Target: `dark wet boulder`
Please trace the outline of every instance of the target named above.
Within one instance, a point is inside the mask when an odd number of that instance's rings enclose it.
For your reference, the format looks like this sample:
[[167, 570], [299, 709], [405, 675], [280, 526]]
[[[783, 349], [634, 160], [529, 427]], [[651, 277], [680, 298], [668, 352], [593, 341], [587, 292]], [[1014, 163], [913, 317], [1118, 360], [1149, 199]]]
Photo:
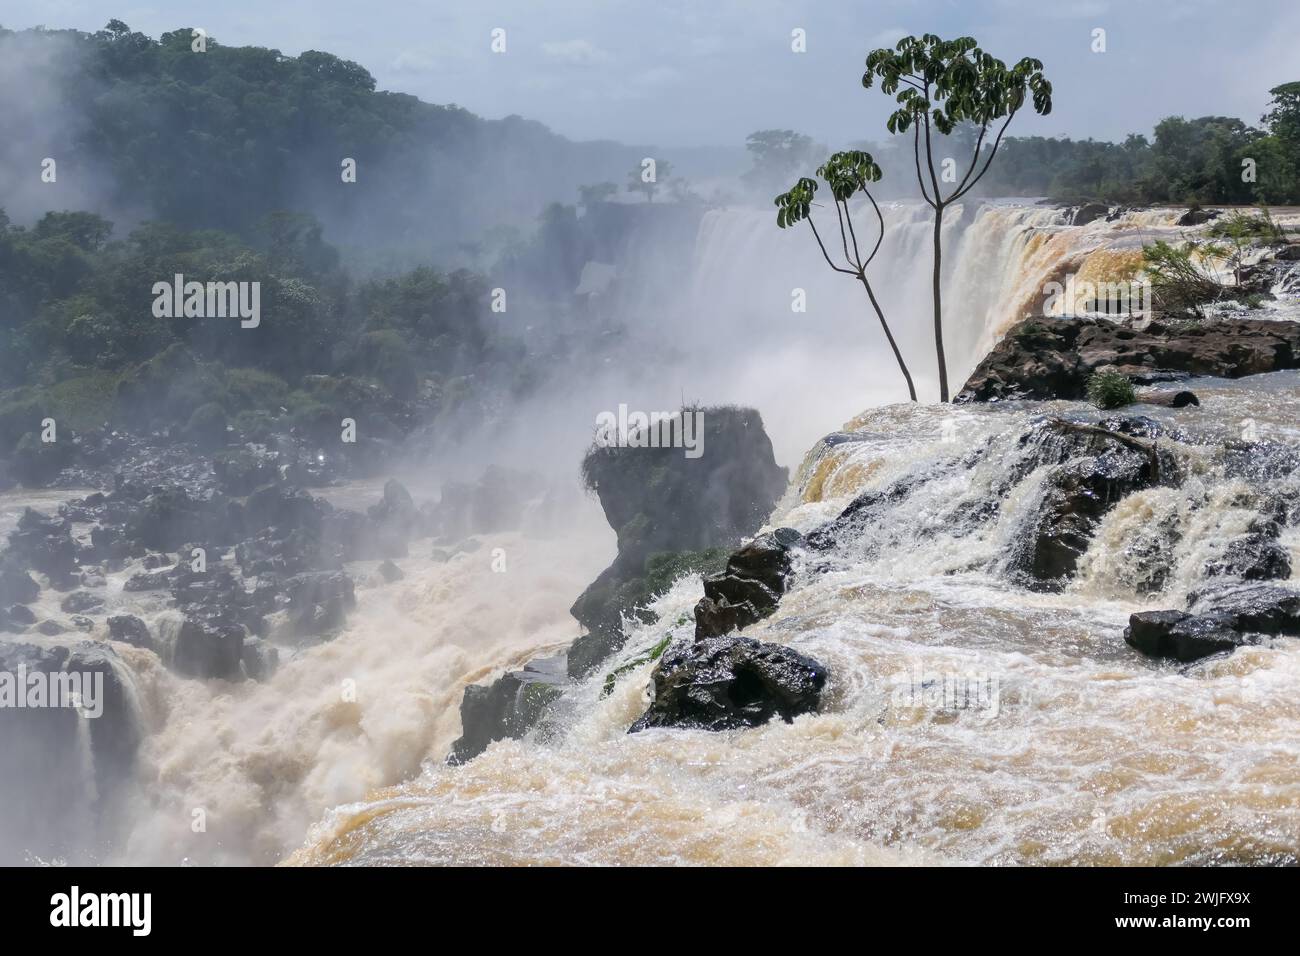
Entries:
[[60, 602], [60, 609], [66, 613], [74, 613], [97, 612], [103, 609], [105, 601], [102, 595], [80, 589], [69, 594]]
[[1081, 226], [1086, 225], [1096, 220], [1105, 218], [1109, 215], [1110, 207], [1101, 203], [1087, 203], [1074, 210], [1070, 218], [1070, 225]]
[[16, 529], [10, 533], [8, 546], [2, 562], [7, 566], [34, 570], [46, 575], [54, 587], [64, 590], [75, 585], [78, 562], [78, 548], [72, 536], [70, 522], [45, 515], [27, 507], [19, 519]]
[[237, 540], [241, 520], [239, 505], [218, 494], [208, 498], [193, 494], [182, 485], [163, 485], [152, 490], [126, 522], [125, 535], [136, 547], [162, 551], [174, 551], [191, 541], [210, 541], [227, 546]]
[[310, 636], [324, 636], [344, 626], [348, 612], [356, 606], [354, 582], [345, 572], [310, 572], [293, 576], [284, 583], [284, 590], [288, 597], [288, 612], [291, 630], [297, 635]]
[[241, 650], [241, 666], [246, 677], [255, 681], [267, 681], [273, 676], [279, 665], [279, 650], [261, 638], [252, 637], [246, 639]]
[[421, 516], [421, 526], [427, 528], [439, 542], [450, 544], [469, 536], [520, 529], [526, 508], [545, 493], [546, 485], [542, 478], [535, 473], [507, 468], [495, 464], [488, 466], [475, 482], [448, 482], [442, 486], [438, 503]]
[[90, 536], [92, 544], [92, 557], [96, 560], [123, 561], [131, 555], [132, 546], [122, 527], [116, 526], [97, 526], [91, 529]]
[[385, 484], [381, 500], [366, 511], [371, 520], [379, 524], [390, 523], [399, 523], [411, 529], [422, 520], [422, 516], [407, 488], [400, 482], [395, 479], [389, 479]]
[[1300, 636], [1300, 591], [1274, 585], [1253, 583], [1232, 583], [1207, 586], [1189, 595], [1188, 608], [1193, 614], [1218, 616], [1236, 630], [1272, 635]]
[[158, 651], [158, 646], [152, 636], [146, 623], [136, 615], [116, 615], [108, 617], [107, 624], [110, 639], [116, 641], [151, 650]]
[[187, 615], [178, 632], [172, 655], [171, 669], [180, 676], [201, 679], [241, 680], [244, 675], [241, 667], [246, 630], [242, 625], [222, 621], [199, 615]]
[[1131, 493], [1155, 485], [1161, 478], [1161, 460], [1153, 444], [1120, 430], [1054, 419], [1044, 423], [1050, 442], [1039, 442], [1037, 449], [1047, 451], [1033, 460], [1044, 463], [1063, 458], [1062, 463], [1050, 466], [1037, 507], [1029, 514], [1019, 536], [1020, 548], [1010, 557], [1009, 570], [1033, 589], [1059, 589], [1073, 575], [1080, 557], [1085, 553], [1099, 522], [1114, 505]]
[[1250, 582], [1212, 584], [1189, 595], [1187, 611], [1169, 610], [1142, 612], [1132, 615], [1123, 636], [1128, 644], [1146, 655], [1187, 662], [1259, 642], [1265, 636], [1300, 636], [1300, 591], [1273, 585]]
[[248, 445], [243, 447], [218, 451], [212, 458], [213, 471], [220, 487], [226, 494], [237, 496], [247, 496], [260, 487], [278, 482], [281, 478], [278, 456], [259, 446]]
[[689, 574], [704, 576], [724, 571], [728, 557], [727, 548], [713, 548], [700, 551], [667, 552], [655, 553], [647, 557], [639, 575], [624, 577], [617, 567], [611, 566], [586, 589], [573, 606], [572, 613], [588, 630], [571, 644], [568, 653], [569, 676], [576, 678], [585, 677], [610, 655], [625, 644], [624, 620], [648, 623], [655, 617], [648, 607], [678, 579]]
[[793, 570], [793, 553], [803, 542], [802, 536], [794, 529], [782, 528], [756, 538], [731, 555], [723, 572], [705, 577], [704, 582], [705, 597], [695, 606], [696, 639], [719, 636], [734, 630], [741, 630], [773, 613], [786, 590]]
[[171, 571], [154, 571], [152, 572], [138, 572], [132, 575], [125, 583], [123, 587], [126, 592], [135, 592], [155, 590], [168, 590], [171, 586]]
[[27, 571], [11, 565], [0, 566], [0, 605], [19, 604], [27, 604], [36, 600], [39, 595], [40, 587]]
[[560, 697], [568, 682], [565, 655], [558, 656], [530, 661], [522, 670], [509, 672], [488, 685], [472, 685], [466, 688], [461, 707], [462, 736], [455, 742], [447, 763], [462, 764], [479, 755], [493, 742], [506, 739], [519, 739], [540, 722], [550, 704]]
[[36, 616], [30, 608], [20, 604], [15, 604], [6, 609], [0, 604], [0, 631], [8, 631], [14, 633], [20, 633], [24, 631], [30, 626], [36, 623]]
[[788, 722], [798, 715], [817, 712], [828, 673], [820, 663], [786, 646], [735, 636], [706, 638], [668, 648], [653, 672], [654, 700], [644, 715], [633, 724], [628, 733], [665, 727], [701, 729], [715, 731], [761, 726], [776, 716]]
[[325, 515], [333, 509], [323, 500], [314, 497], [301, 489], [278, 484], [269, 484], [258, 489], [248, 496], [244, 504], [244, 517], [250, 530], [275, 528], [285, 534], [296, 529], [303, 529], [314, 534], [318, 533]]
[[1167, 658], [1182, 662], [1190, 662], [1215, 654], [1233, 650], [1245, 644], [1254, 643], [1256, 639], [1233, 628], [1230, 621], [1220, 616], [1199, 616], [1175, 610], [1141, 612], [1131, 615], [1129, 625], [1124, 632], [1124, 639], [1131, 647], [1150, 657]]
[[239, 543], [235, 550], [235, 559], [245, 575], [271, 574], [285, 576], [307, 571], [340, 569], [348, 557], [341, 543], [321, 537], [318, 532], [305, 528], [295, 528], [286, 532], [276, 526], [261, 531]]
[[1137, 396], [1137, 403], [1173, 408], [1177, 409], [1200, 405], [1199, 398], [1190, 390], [1153, 389], [1140, 392]]
[[378, 566], [377, 571], [379, 575], [385, 582], [390, 583], [403, 579], [405, 575], [399, 567], [392, 560], [385, 560]]
[[1221, 210], [1205, 210], [1197, 206], [1193, 206], [1183, 213], [1175, 223], [1179, 226], [1194, 226], [1203, 224], [1221, 216]]
[[1229, 542], [1221, 556], [1207, 562], [1204, 570], [1207, 577], [1238, 577], [1244, 580], [1253, 581], [1286, 579], [1290, 577], [1292, 569], [1289, 551], [1278, 542], [1276, 536], [1278, 529], [1274, 528], [1268, 531], [1251, 532], [1233, 539]]

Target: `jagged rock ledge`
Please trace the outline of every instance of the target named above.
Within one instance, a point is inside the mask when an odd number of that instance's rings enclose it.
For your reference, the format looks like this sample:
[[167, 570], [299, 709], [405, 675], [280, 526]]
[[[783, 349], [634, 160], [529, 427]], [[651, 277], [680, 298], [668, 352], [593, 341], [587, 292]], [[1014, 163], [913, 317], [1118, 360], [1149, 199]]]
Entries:
[[1230, 378], [1300, 368], [1300, 322], [1244, 319], [1221, 319], [1203, 324], [1178, 320], [1154, 319], [1144, 323], [1123, 322], [1102, 318], [1027, 318], [1013, 327], [976, 368], [955, 400], [959, 403], [1022, 399], [1048, 400], [1053, 399], [1084, 400], [1089, 377], [1099, 369], [1110, 366], [1125, 374], [1137, 385], [1151, 385], [1200, 375]]

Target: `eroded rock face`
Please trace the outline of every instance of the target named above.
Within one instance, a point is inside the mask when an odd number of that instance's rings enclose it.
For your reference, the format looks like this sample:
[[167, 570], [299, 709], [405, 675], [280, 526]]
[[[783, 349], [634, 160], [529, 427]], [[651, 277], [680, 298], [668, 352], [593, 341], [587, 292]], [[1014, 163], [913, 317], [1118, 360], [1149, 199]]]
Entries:
[[826, 669], [817, 661], [784, 646], [737, 636], [710, 637], [669, 649], [653, 671], [654, 700], [644, 715], [631, 726], [629, 734], [656, 727], [690, 728], [717, 731], [760, 726], [777, 716], [788, 723], [798, 715], [817, 712], [827, 677]]
[[1199, 375], [1233, 378], [1300, 367], [1300, 323], [1227, 318], [1204, 326], [1156, 320], [1139, 329], [1130, 324], [1095, 318], [1078, 317], [1054, 319], [1030, 318], [1014, 326], [976, 368], [956, 399], [957, 403], [1006, 399], [1084, 399], [1088, 377], [1099, 368], [1112, 365], [1140, 385]]

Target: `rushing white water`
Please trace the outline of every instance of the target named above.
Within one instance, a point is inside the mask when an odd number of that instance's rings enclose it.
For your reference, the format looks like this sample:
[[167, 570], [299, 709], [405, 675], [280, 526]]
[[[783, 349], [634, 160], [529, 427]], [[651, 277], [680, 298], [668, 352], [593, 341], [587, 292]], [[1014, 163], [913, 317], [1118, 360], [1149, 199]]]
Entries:
[[[1300, 852], [1300, 641], [1284, 639], [1183, 668], [1152, 663], [1126, 647], [1120, 634], [1131, 611], [1178, 605], [1186, 589], [1204, 580], [1203, 561], [1239, 526], [1246, 511], [1236, 482], [1210, 470], [1198, 478], [1211, 495], [1200, 502], [1197, 482], [1170, 493], [1183, 521], [1173, 580], [1162, 594], [1143, 595], [1123, 558], [1150, 526], [1145, 508], [1160, 506], [1158, 491], [1117, 508], [1093, 543], [1077, 581], [1062, 594], [1030, 593], [1010, 583], [997, 567], [1036, 492], [1032, 476], [989, 524], [973, 525], [950, 517], [963, 500], [985, 501], [1010, 456], [998, 443], [1012, 443], [1035, 414], [1077, 412], [1080, 406], [1054, 403], [1026, 408], [894, 406], [867, 413], [847, 427], [859, 440], [814, 449], [773, 522], [808, 529], [837, 513], [855, 494], [919, 471], [936, 476], [841, 553], [829, 571], [803, 576], [773, 616], [745, 633], [796, 647], [828, 664], [832, 679], [820, 715], [723, 734], [674, 730], [625, 733], [644, 707], [651, 663], [635, 669], [602, 701], [599, 675], [576, 690], [561, 735], [495, 745], [464, 768], [429, 765], [419, 779], [332, 812], [316, 829], [295, 862], [681, 863], [896, 862], [1157, 864], [1294, 861]], [[1250, 383], [1196, 383], [1204, 405], [1189, 415], [1139, 408], [1189, 427], [1221, 432], [1250, 414], [1268, 437], [1284, 437], [1300, 404], [1300, 376], [1287, 372]], [[629, 660], [668, 632], [686, 636], [700, 585], [685, 579], [658, 602], [659, 622], [638, 628], [620, 660]], [[985, 690], [972, 707], [934, 705], [924, 690], [947, 679]], [[945, 472], [943, 462], [973, 454], [991, 441], [996, 447], [975, 469]]]

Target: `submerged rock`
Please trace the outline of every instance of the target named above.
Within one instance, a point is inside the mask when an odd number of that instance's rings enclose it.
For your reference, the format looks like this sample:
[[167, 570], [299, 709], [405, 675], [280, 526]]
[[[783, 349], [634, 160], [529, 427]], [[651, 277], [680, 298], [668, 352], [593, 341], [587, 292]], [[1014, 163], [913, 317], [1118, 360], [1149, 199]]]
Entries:
[[1286, 579], [1291, 576], [1292, 567], [1289, 552], [1275, 539], [1280, 528], [1274, 527], [1268, 530], [1248, 533], [1230, 541], [1220, 557], [1207, 562], [1204, 573], [1210, 577], [1229, 576], [1251, 581]]
[[817, 712], [827, 676], [825, 668], [817, 661], [784, 646], [736, 636], [710, 637], [668, 649], [653, 672], [654, 702], [629, 730], [629, 734], [656, 727], [694, 728], [715, 731], [761, 726], [777, 716], [788, 723], [801, 714]]

